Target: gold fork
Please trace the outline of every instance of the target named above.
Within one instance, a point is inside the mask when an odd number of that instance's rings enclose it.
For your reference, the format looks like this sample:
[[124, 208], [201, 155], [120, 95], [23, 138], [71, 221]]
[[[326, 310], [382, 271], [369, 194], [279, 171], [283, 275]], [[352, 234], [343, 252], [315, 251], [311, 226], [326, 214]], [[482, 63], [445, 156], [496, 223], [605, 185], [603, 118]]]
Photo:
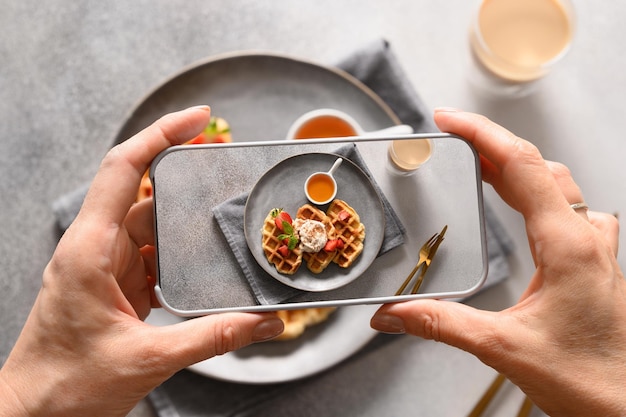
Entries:
[[[498, 374], [496, 377], [472, 410], [466, 417], [481, 417], [506, 379], [504, 375]], [[533, 402], [526, 396], [518, 412], [517, 417], [528, 417], [533, 407]]]
[[428, 240], [419, 250], [419, 259], [417, 263], [395, 294], [396, 295], [401, 295], [420, 267], [423, 267], [418, 278], [411, 291], [411, 294], [416, 294], [422, 284], [424, 276], [439, 246], [443, 240], [448, 227], [446, 224], [441, 232], [432, 236]]

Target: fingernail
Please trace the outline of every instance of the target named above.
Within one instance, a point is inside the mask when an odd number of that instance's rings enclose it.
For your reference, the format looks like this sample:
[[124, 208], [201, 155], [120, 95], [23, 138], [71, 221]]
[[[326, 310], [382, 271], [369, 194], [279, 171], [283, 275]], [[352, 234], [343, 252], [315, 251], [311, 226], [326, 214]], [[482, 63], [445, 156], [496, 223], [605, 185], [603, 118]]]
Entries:
[[435, 114], [436, 113], [443, 112], [462, 112], [462, 110], [456, 108], [450, 107], [438, 107], [434, 109]]
[[207, 105], [199, 105], [191, 107], [188, 109], [198, 109], [206, 111], [210, 111], [210, 107]]
[[284, 325], [281, 319], [274, 317], [265, 320], [259, 323], [254, 330], [252, 334], [252, 342], [259, 342], [267, 340], [275, 337], [281, 334], [284, 329]]
[[394, 315], [384, 314], [377, 314], [372, 317], [370, 324], [372, 328], [381, 332], [395, 334], [402, 334], [406, 332], [404, 321], [399, 317]]

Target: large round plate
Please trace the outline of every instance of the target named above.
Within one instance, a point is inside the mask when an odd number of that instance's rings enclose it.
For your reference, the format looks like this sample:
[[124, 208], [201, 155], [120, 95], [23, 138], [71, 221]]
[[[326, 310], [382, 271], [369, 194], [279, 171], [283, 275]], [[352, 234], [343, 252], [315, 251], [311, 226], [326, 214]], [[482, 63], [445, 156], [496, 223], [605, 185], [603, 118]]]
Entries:
[[[353, 77], [342, 71], [284, 55], [251, 52], [231, 54], [213, 57], [185, 68], [150, 91], [131, 111], [116, 136], [116, 144], [127, 139], [165, 114], [198, 104], [209, 104], [214, 115], [223, 117], [230, 123], [235, 141], [274, 140], [284, 138], [292, 122], [308, 111], [318, 108], [336, 108], [350, 114], [367, 130], [378, 130], [401, 122], [379, 97]], [[189, 369], [206, 376], [243, 383], [259, 383], [282, 382], [304, 377], [325, 370], [357, 352], [376, 334], [369, 326], [369, 319], [375, 308], [371, 306], [342, 307], [336, 317], [306, 332], [301, 339], [279, 343], [257, 344], [245, 348], [245, 357], [239, 352], [233, 352], [195, 364]], [[184, 320], [157, 308], [146, 321], [155, 325], [167, 325]], [[273, 354], [266, 353], [273, 347]]]
[[[282, 207], [294, 218], [299, 207], [308, 202], [304, 194], [303, 186], [308, 176], [315, 172], [328, 171], [339, 155], [326, 153], [308, 153], [287, 158], [275, 165], [260, 178], [249, 194], [244, 214], [244, 228], [246, 240], [253, 255], [261, 267], [270, 275], [283, 284], [302, 290], [316, 292], [332, 290], [348, 284], [360, 276], [376, 258], [384, 237], [385, 218], [382, 203], [379, 196], [370, 180], [360, 168], [348, 159], [344, 158], [342, 163], [334, 174], [338, 187], [336, 198], [343, 200], [355, 209], [365, 227], [366, 233], [363, 252], [349, 268], [341, 268], [333, 262], [319, 274], [312, 273], [304, 262], [295, 274], [287, 275], [279, 273], [274, 266], [267, 261], [262, 245], [261, 232], [266, 216], [273, 207]], [[327, 206], [319, 207], [323, 212]]]
[[367, 131], [382, 129], [401, 122], [379, 97], [356, 79], [343, 71], [278, 54], [245, 53], [219, 56], [191, 65], [156, 88], [137, 104], [116, 136], [116, 143], [127, 139], [153, 122], [164, 114], [195, 105], [210, 104], [213, 115], [224, 117], [230, 124], [235, 142], [285, 139], [290, 125], [300, 116], [308, 111], [320, 108], [335, 108], [349, 114]]
[[[242, 349], [209, 359], [193, 365], [187, 368], [197, 373], [221, 380], [240, 383], [257, 384], [279, 383], [308, 377], [331, 367], [347, 358], [365, 346], [377, 333], [369, 325], [370, 319], [379, 306], [372, 305], [361, 305], [341, 308], [330, 316], [328, 321], [307, 329], [301, 337], [290, 341], [273, 341], [249, 345]], [[180, 321], [179, 317], [173, 315], [162, 309], [154, 309], [146, 320], [149, 324], [160, 325], [174, 324]]]

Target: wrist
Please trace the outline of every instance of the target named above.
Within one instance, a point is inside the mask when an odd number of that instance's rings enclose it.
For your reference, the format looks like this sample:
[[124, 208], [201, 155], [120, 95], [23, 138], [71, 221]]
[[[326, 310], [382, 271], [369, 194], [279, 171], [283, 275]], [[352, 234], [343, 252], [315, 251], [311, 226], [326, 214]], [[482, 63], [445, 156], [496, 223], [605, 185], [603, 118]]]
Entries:
[[15, 387], [11, 384], [10, 379], [5, 376], [6, 372], [4, 369], [0, 369], [0, 415], [10, 417], [25, 417], [29, 415]]
[[[618, 364], [620, 360], [600, 361], [595, 360], [589, 363], [583, 359], [573, 360], [568, 364], [557, 361], [553, 362], [560, 365], [546, 367], [545, 373], [538, 380], [542, 381], [540, 387], [531, 388], [527, 393], [536, 398], [535, 403], [548, 415], [556, 417], [585, 417], [589, 416], [620, 417], [626, 416], [626, 398], [620, 388], [626, 384], [626, 373]], [[571, 368], [571, 364], [577, 364], [575, 368]]]

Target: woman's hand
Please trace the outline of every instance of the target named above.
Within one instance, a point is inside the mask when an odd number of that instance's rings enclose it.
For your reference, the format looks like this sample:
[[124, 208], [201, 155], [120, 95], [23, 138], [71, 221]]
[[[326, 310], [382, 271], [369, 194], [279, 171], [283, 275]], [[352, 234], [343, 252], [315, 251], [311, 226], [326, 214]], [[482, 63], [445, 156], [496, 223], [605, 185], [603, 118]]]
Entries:
[[167, 115], [134, 137], [112, 149], [105, 157], [76, 220], [63, 236], [43, 276], [43, 285], [21, 335], [0, 373], [0, 414], [14, 416], [125, 416], [141, 398], [175, 372], [191, 364], [280, 334], [283, 328], [282, 321], [272, 314], [226, 314], [203, 317], [166, 327], [153, 327], [142, 322], [154, 301], [149, 277], [154, 275], [152, 211], [150, 201], [134, 204], [141, 178], [155, 156], [170, 145], [182, 143], [195, 137], [209, 123], [210, 109], [206, 105]]
[[622, 392], [626, 382], [626, 283], [616, 259], [618, 240], [618, 223], [614, 216], [572, 209], [569, 205], [585, 201], [566, 166], [544, 160], [535, 146], [481, 116], [453, 110], [442, 110], [435, 113], [435, 121], [442, 131], [454, 133], [469, 140], [479, 152], [484, 181], [489, 182], [507, 203], [522, 214], [525, 220], [529, 243], [536, 269], [527, 289], [515, 306], [500, 312], [481, 311], [459, 303], [431, 300], [423, 300], [385, 305], [372, 318], [372, 328], [389, 332], [404, 332], [453, 345], [471, 353], [506, 376], [523, 390], [541, 408], [550, 416], [626, 416], [626, 398]]

